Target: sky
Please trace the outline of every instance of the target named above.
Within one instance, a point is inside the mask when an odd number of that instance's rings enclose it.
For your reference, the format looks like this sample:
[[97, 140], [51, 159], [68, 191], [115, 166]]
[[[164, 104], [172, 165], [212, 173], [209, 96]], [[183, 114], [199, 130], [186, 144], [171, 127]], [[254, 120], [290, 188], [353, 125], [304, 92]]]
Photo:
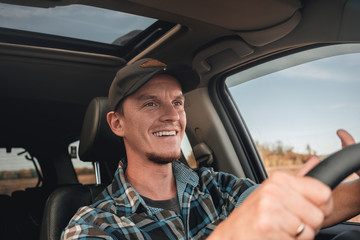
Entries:
[[39, 32], [82, 39], [86, 39], [99, 42], [111, 43], [119, 37], [124, 35], [134, 30], [142, 30], [146, 28], [157, 20], [104, 9], [81, 5], [62, 6], [53, 8], [39, 8], [20, 6], [0, 3], [0, 27], [15, 29], [27, 30], [35, 32]]
[[[296, 152], [305, 153], [307, 144], [320, 155], [326, 155], [340, 149], [342, 145], [336, 135], [336, 130], [342, 128], [348, 130], [360, 142], [360, 53], [337, 56], [315, 61], [270, 74], [261, 77], [230, 88], [233, 97], [247, 125], [254, 140], [263, 143], [271, 144], [281, 140], [285, 146], [293, 147]], [[236, 77], [241, 79], [241, 72]]]

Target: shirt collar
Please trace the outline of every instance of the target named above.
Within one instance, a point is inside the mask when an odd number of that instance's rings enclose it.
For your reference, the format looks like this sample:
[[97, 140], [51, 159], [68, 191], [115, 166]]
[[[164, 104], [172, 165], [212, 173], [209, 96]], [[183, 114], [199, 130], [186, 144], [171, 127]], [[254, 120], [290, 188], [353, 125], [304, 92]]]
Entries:
[[173, 164], [173, 171], [177, 182], [181, 182], [186, 184], [190, 184], [191, 186], [196, 187], [198, 184], [199, 180], [199, 176], [191, 169], [179, 161], [175, 161]]
[[[146, 209], [148, 213], [152, 213], [149, 208], [144, 201], [136, 191], [131, 185], [130, 183], [126, 181], [125, 174], [127, 162], [124, 158], [119, 162], [119, 166], [115, 174], [114, 180], [112, 186], [112, 193], [114, 200], [115, 204], [126, 212], [129, 213], [129, 212], [133, 213], [137, 211], [140, 205]], [[199, 176], [191, 169], [183, 164], [179, 161], [175, 161], [173, 164], [173, 172], [176, 180], [179, 200], [181, 206], [182, 196], [185, 190], [187, 183], [193, 187], [197, 187], [199, 180]]]

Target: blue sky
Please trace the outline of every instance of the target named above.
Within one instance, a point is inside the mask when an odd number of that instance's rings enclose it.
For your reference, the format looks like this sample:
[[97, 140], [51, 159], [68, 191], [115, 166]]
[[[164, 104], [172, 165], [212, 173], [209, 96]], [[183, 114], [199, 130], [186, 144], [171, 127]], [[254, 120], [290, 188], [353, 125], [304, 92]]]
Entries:
[[26, 30], [76, 38], [90, 40], [107, 43], [112, 43], [115, 39], [128, 33], [135, 29], [142, 30], [146, 28], [157, 20], [128, 14], [109, 10], [81, 5], [62, 6], [53, 8], [41, 8], [27, 7], [0, 3], [0, 27], [4, 27], [14, 29]]
[[348, 130], [356, 139], [360, 141], [360, 53], [332, 57], [307, 63], [249, 81], [231, 88], [234, 99], [237, 103], [255, 141], [262, 143], [273, 143], [280, 140], [287, 146], [292, 146], [298, 152], [306, 152], [307, 143], [319, 154], [328, 154], [342, 147], [336, 135], [336, 130], [340, 128]]

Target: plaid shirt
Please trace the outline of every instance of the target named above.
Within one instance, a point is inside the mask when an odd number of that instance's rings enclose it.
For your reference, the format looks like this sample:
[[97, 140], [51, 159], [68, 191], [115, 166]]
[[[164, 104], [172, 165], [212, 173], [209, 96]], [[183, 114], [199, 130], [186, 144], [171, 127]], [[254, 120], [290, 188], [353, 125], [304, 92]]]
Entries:
[[112, 183], [100, 194], [92, 205], [80, 208], [62, 234], [62, 239], [205, 239], [214, 229], [222, 221], [257, 187], [253, 182], [247, 179], [239, 179], [230, 174], [214, 172], [211, 168], [202, 168], [196, 172], [177, 162], [173, 163], [173, 171], [175, 176], [181, 212], [179, 216], [172, 211], [147, 206], [144, 201], [131, 185], [125, 179], [126, 164], [121, 161]]

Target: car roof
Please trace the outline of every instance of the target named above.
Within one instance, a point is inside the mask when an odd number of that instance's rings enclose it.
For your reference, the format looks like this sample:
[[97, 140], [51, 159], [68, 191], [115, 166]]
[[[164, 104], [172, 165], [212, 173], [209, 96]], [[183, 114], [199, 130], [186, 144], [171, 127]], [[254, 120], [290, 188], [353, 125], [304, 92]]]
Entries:
[[282, 1], [284, 0], [210, 1], [188, 1], [143, 0], [121, 1], [117, 0], [65, 1], [46, 1], [0, 0], [4, 3], [50, 8], [63, 5], [80, 4], [110, 9], [160, 20], [155, 25], [146, 30], [128, 50], [109, 44], [103, 44], [11, 29], [0, 29], [0, 99], [1, 118], [0, 123], [0, 146], [19, 146], [33, 148], [48, 144], [67, 144], [79, 138], [83, 118], [87, 105], [94, 97], [107, 96], [108, 88], [117, 70], [130, 61], [143, 56], [156, 58], [167, 63], [181, 63], [192, 67], [199, 73], [201, 80], [199, 87], [207, 87], [212, 77], [235, 67], [248, 65], [277, 54], [287, 54], [288, 52], [321, 44], [332, 44], [340, 42], [360, 41], [360, 32], [354, 30], [357, 17], [352, 11], [355, 5], [353, 1], [297, 0]]

